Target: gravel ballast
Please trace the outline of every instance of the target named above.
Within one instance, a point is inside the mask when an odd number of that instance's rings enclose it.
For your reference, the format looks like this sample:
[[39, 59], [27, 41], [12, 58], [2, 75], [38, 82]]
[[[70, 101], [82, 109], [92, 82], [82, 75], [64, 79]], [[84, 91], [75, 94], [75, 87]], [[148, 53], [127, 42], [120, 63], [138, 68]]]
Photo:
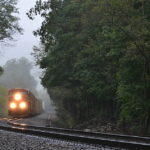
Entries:
[[[103, 148], [99, 146], [90, 145], [74, 142], [70, 142], [54, 139], [45, 138], [36, 136], [29, 135], [12, 132], [11, 132], [0, 130], [0, 150], [104, 150], [104, 148]], [[108, 148], [107, 150], [109, 150]], [[106, 150], [106, 147], [105, 149]]]

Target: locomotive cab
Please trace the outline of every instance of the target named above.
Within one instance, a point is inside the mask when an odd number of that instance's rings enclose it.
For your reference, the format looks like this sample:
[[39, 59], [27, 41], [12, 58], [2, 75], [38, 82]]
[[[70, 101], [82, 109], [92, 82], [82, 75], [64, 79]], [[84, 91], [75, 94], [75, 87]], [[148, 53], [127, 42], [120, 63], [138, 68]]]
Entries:
[[42, 111], [38, 110], [42, 108], [37, 107], [37, 103], [39, 103], [39, 99], [38, 101], [33, 94], [28, 90], [24, 89], [11, 89], [10, 91], [9, 89], [8, 96], [8, 115], [16, 117], [26, 117], [31, 116], [37, 114], [41, 112]]

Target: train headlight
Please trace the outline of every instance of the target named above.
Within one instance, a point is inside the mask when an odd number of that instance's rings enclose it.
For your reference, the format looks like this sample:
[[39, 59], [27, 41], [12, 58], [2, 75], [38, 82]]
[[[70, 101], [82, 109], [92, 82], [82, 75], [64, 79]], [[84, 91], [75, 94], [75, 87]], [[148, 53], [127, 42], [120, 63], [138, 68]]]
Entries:
[[25, 109], [27, 106], [26, 102], [21, 102], [19, 105], [19, 106], [21, 109]]
[[22, 97], [20, 93], [16, 93], [14, 96], [15, 100], [20, 101]]
[[13, 109], [17, 108], [16, 107], [16, 103], [12, 102], [10, 104], [10, 108]]

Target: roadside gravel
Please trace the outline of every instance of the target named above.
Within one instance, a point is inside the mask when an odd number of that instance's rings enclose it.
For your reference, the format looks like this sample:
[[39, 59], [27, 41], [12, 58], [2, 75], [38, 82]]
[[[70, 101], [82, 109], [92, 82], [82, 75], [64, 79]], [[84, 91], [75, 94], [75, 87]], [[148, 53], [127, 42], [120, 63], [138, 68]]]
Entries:
[[[11, 132], [0, 130], [0, 150], [104, 150], [104, 149], [99, 146], [99, 147], [92, 145], [83, 144], [75, 142], [64, 141], [55, 139], [51, 139], [40, 137], [29, 135], [22, 134], [13, 132]], [[106, 148], [105, 150], [108, 150]]]

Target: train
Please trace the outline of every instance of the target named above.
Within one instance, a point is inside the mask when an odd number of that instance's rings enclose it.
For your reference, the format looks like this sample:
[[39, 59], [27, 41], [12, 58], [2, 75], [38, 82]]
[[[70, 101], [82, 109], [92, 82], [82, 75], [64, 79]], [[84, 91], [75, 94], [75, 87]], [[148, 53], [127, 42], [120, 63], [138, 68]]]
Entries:
[[42, 101], [38, 99], [34, 96], [30, 90], [26, 89], [18, 88], [13, 88], [15, 89], [10, 89], [8, 92], [8, 115], [14, 117], [28, 117], [37, 115], [41, 113], [42, 113], [43, 110]]

